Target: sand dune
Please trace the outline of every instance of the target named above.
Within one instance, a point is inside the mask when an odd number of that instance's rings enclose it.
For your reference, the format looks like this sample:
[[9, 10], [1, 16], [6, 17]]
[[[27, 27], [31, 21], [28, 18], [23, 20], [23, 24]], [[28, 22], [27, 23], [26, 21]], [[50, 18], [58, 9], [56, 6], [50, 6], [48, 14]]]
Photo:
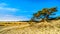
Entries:
[[7, 27], [5, 27], [0, 30], [0, 34], [60, 34], [60, 20], [56, 20], [54, 21], [46, 22], [36, 23], [31, 26], [32, 25], [27, 24], [27, 21], [26, 24], [22, 25], [24, 24], [20, 25], [16, 25], [18, 24], [11, 26], [10, 25]]

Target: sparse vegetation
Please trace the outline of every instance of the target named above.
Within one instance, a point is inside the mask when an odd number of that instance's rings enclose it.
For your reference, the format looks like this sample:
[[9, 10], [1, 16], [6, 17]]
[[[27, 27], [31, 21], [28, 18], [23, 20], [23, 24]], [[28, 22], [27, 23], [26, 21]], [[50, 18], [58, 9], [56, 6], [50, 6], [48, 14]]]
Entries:
[[[60, 18], [58, 17], [54, 18], [53, 19], [51, 15], [53, 15], [54, 17], [55, 13], [56, 11], [57, 13], [57, 7], [52, 7], [54, 8], [44, 8], [40, 11], [39, 11], [36, 13], [34, 13], [32, 18], [30, 19], [29, 24], [31, 24], [33, 22], [42, 22], [47, 21], [47, 22], [51, 20], [55, 20]], [[51, 17], [50, 18], [50, 16], [51, 16]]]

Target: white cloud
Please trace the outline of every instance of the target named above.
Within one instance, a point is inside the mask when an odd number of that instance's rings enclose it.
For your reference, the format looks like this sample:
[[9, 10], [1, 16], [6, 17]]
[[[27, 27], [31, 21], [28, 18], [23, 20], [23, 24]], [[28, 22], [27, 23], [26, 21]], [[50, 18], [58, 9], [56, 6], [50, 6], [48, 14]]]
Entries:
[[[13, 13], [19, 10], [16, 8], [7, 7], [9, 5], [5, 3], [0, 3], [0, 21], [19, 21], [19, 20], [23, 20], [23, 19], [21, 19], [21, 17], [20, 16], [15, 16], [12, 14], [11, 13]], [[10, 13], [10, 12], [12, 12]], [[9, 13], [10, 13], [10, 14]]]
[[9, 5], [5, 3], [0, 3], [0, 13], [2, 11], [6, 12], [4, 11], [8, 12], [6, 11], [15, 12], [19, 10], [20, 9], [9, 7], [8, 8]]
[[19, 10], [15, 8], [10, 8], [0, 7], [0, 11], [4, 11], [8, 12], [6, 11], [15, 12]]
[[[20, 10], [16, 8], [6, 7], [9, 5], [5, 3], [0, 3], [0, 21], [21, 21], [25, 20], [23, 21], [28, 20], [28, 18], [24, 16], [17, 16], [13, 15], [17, 10], [18, 11]], [[13, 13], [13, 14], [12, 14], [12, 13]]]
[[25, 21], [29, 19], [24, 16], [17, 16], [11, 15], [7, 15], [1, 16], [0, 14], [1, 18], [0, 16], [0, 21]]

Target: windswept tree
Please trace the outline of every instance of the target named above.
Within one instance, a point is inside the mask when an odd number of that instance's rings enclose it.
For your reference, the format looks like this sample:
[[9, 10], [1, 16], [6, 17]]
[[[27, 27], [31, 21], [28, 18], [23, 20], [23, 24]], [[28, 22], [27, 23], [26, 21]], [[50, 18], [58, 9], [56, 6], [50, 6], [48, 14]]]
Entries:
[[[47, 21], [50, 18], [51, 15], [55, 15], [54, 12], [57, 12], [57, 7], [53, 7], [53, 8], [44, 8], [41, 11], [39, 11], [36, 13], [33, 14], [33, 16], [31, 20], [33, 22], [33, 21], [39, 21], [39, 20], [36, 20], [36, 19], [42, 19], [42, 20], [46, 20]], [[41, 21], [41, 20], [40, 21]]]

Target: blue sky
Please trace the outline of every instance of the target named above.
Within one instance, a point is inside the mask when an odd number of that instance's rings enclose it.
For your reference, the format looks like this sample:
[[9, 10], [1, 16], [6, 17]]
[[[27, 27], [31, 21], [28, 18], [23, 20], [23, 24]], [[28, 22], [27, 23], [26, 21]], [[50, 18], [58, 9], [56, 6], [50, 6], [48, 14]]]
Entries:
[[55, 14], [58, 14], [54, 16], [59, 16], [60, 14], [60, 0], [0, 0], [0, 21], [16, 21], [20, 20], [20, 21], [24, 20], [28, 20], [33, 16], [31, 15], [39, 10], [44, 9], [42, 8], [47, 8], [56, 7], [57, 5], [58, 9], [58, 12]]

